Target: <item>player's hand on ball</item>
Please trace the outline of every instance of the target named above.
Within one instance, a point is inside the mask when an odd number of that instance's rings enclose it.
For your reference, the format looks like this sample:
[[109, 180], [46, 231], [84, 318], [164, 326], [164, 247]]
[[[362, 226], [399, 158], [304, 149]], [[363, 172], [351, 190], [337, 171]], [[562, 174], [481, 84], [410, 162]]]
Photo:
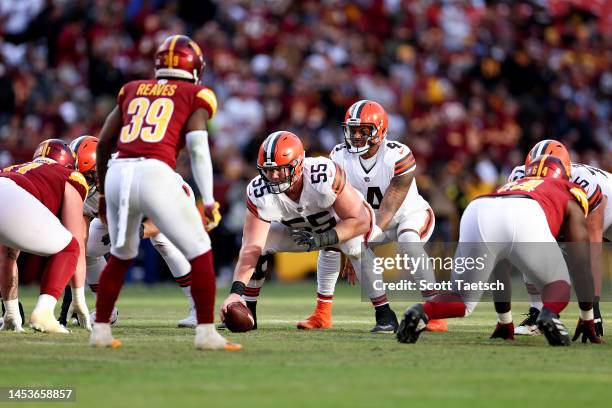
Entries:
[[219, 210], [221, 205], [216, 201], [212, 204], [204, 205], [204, 211], [203, 209], [204, 219], [204, 225], [207, 232], [209, 232], [218, 226], [220, 222], [222, 217]]
[[222, 305], [220, 309], [220, 313], [219, 315], [221, 322], [225, 321], [225, 314], [227, 311], [227, 307], [231, 304], [237, 302], [242, 303], [246, 308], [246, 303], [244, 299], [239, 295], [235, 293], [231, 293], [225, 300]]
[[305, 250], [308, 252], [333, 245], [338, 244], [338, 235], [334, 229], [320, 233], [297, 229], [291, 230], [291, 235], [294, 241], [297, 245], [305, 247]]
[[107, 225], [106, 210], [105, 194], [100, 194], [98, 204], [98, 216], [101, 222], [105, 225]]

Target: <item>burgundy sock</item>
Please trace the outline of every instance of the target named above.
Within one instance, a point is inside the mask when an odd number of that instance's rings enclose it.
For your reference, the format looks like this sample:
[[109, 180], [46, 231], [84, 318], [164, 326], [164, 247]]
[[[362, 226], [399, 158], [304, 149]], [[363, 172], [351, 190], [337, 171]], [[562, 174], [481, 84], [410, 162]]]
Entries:
[[77, 241], [73, 237], [66, 247], [62, 250], [49, 258], [44, 270], [41, 283], [41, 294], [47, 294], [59, 299], [65, 288], [74, 274], [75, 273], [80, 249]]
[[197, 320], [199, 324], [214, 323], [214, 309], [216, 286], [216, 281], [213, 260], [212, 251], [210, 250], [205, 253], [195, 258], [190, 261], [192, 274], [192, 279], [191, 292], [196, 308]]
[[107, 264], [102, 273], [99, 280], [96, 307], [96, 322], [101, 323], [109, 323], [111, 314], [124, 282], [126, 273], [134, 259], [122, 260], [110, 254]]
[[433, 319], [438, 319], [460, 317], [465, 317], [465, 305], [459, 296], [451, 292], [441, 292], [430, 301], [424, 303], [424, 310], [430, 320]]
[[543, 306], [552, 311], [558, 314], [567, 306], [569, 302], [571, 289], [569, 284], [563, 280], [558, 280], [544, 286], [542, 293]]

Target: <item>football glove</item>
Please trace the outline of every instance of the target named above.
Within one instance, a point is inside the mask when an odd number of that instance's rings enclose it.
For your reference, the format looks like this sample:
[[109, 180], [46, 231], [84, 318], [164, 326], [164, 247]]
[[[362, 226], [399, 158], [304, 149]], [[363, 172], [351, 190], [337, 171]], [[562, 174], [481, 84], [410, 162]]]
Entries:
[[291, 232], [292, 238], [297, 245], [305, 247], [307, 252], [334, 245], [338, 243], [339, 241], [337, 233], [335, 229], [320, 233], [297, 229], [293, 229]]
[[579, 319], [572, 341], [576, 341], [582, 334], [581, 343], [586, 343], [588, 339], [591, 343], [600, 344], [604, 342], [602, 337], [598, 336], [596, 333], [595, 324], [593, 320], [585, 320]]
[[218, 226], [220, 222], [222, 217], [219, 210], [221, 205], [216, 201], [212, 204], [204, 205], [203, 216], [204, 214], [204, 225], [207, 232], [209, 232]]

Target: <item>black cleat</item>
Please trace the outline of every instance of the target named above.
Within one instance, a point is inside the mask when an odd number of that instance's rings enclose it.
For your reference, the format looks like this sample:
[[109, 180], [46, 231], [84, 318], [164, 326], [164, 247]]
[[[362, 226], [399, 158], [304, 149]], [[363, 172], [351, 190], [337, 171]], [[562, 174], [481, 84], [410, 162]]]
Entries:
[[526, 318], [514, 329], [514, 335], [539, 335], [540, 333], [537, 326], [536, 321], [540, 312], [537, 308], [531, 307], [530, 308]]
[[376, 324], [370, 331], [371, 333], [375, 333], [392, 334], [397, 332], [398, 326], [398, 321], [396, 316], [392, 309], [387, 305], [389, 304], [375, 308], [375, 314]]
[[536, 322], [539, 329], [545, 336], [551, 346], [569, 346], [571, 343], [567, 328], [564, 325], [557, 314], [543, 307]]
[[422, 304], [415, 304], [407, 309], [397, 331], [397, 341], [401, 343], [414, 343], [418, 340], [420, 333], [424, 331], [429, 320], [424, 311]]

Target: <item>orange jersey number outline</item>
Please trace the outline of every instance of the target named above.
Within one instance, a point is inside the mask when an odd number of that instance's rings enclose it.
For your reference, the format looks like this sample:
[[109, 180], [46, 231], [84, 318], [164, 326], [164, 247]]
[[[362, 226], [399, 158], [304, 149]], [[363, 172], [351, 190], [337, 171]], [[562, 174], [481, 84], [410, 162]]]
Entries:
[[[142, 97], [131, 99], [127, 109], [127, 114], [131, 116], [130, 123], [122, 127], [120, 137], [121, 143], [129, 143], [135, 140], [139, 137], [145, 142], [154, 143], [159, 142], [164, 137], [172, 115], [174, 110], [174, 104], [172, 100], [168, 98], [157, 98], [152, 103], [149, 99]], [[143, 127], [143, 122], [147, 123]]]

